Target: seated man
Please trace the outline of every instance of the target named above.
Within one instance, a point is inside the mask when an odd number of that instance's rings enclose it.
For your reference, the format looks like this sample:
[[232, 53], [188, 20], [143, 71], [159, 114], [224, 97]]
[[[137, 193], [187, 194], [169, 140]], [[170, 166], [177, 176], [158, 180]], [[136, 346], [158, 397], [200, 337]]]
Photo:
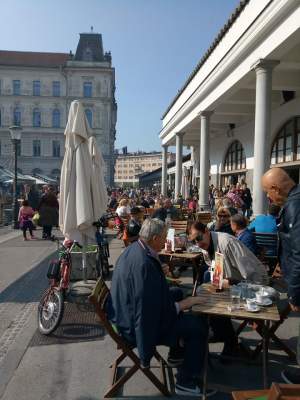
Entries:
[[269, 215], [259, 215], [255, 217], [254, 221], [250, 222], [249, 229], [256, 232], [261, 233], [277, 233], [278, 231], [277, 221], [281, 208], [281, 207], [273, 203], [269, 205], [268, 214]]
[[164, 245], [166, 239], [167, 231], [165, 224], [157, 219], [145, 219], [140, 232], [140, 239], [125, 249], [117, 261], [113, 276], [111, 289], [112, 309], [112, 320], [115, 324], [119, 332], [128, 342], [137, 347], [138, 352], [143, 368], [149, 368], [151, 359], [157, 345], [166, 345], [172, 347], [176, 346], [180, 341], [184, 340], [184, 352], [183, 363], [178, 369], [176, 388], [176, 393], [186, 395], [201, 395], [201, 391], [197, 383], [199, 378], [204, 360], [205, 348], [205, 343], [208, 332], [206, 319], [181, 312], [199, 302], [199, 298], [187, 298], [177, 302], [169, 289], [158, 257], [158, 253]]
[[247, 247], [240, 241], [236, 238], [228, 234], [219, 232], [210, 232], [204, 224], [195, 221], [191, 226], [190, 231], [190, 240], [196, 240], [199, 247], [208, 251], [211, 259], [214, 259], [215, 252], [221, 252], [224, 256], [224, 277], [228, 282], [229, 284], [238, 282], [245, 279], [251, 282], [261, 284], [268, 284], [269, 280], [265, 267]]
[[247, 248], [253, 252], [253, 254], [257, 255], [258, 251], [255, 237], [251, 231], [247, 229], [248, 223], [248, 222], [247, 218], [242, 215], [238, 214], [237, 214], [231, 217], [231, 228], [235, 235], [237, 239], [243, 243]]
[[161, 220], [161, 221], [165, 221], [167, 218], [168, 217], [173, 220], [175, 220], [179, 218], [179, 214], [177, 209], [173, 206], [171, 200], [169, 199], [165, 199], [167, 200], [164, 200], [163, 206], [159, 208], [153, 213], [152, 218], [157, 218]]
[[[251, 282], [266, 284], [268, 283], [268, 277], [264, 266], [245, 245], [233, 236], [226, 233], [216, 232], [210, 232], [205, 225], [199, 222], [194, 222], [190, 228], [190, 239], [197, 243], [200, 248], [207, 250], [211, 259], [215, 258], [215, 252], [221, 252], [224, 256], [224, 286], [231, 284], [235, 284], [244, 279], [246, 279]], [[227, 318], [218, 317], [210, 319], [210, 324], [214, 333], [213, 340], [219, 342], [224, 342], [224, 347], [221, 356], [221, 360], [225, 360], [228, 356], [233, 357], [240, 357], [241, 351], [236, 335], [230, 320]], [[210, 282], [210, 271], [205, 271], [203, 279], [204, 282]]]

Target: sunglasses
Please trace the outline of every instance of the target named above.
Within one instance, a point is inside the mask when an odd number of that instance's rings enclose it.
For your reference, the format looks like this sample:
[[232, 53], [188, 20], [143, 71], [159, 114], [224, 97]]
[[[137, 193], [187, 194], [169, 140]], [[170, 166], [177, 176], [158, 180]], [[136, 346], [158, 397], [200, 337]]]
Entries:
[[230, 216], [226, 214], [221, 214], [217, 216], [220, 218], [230, 218]]

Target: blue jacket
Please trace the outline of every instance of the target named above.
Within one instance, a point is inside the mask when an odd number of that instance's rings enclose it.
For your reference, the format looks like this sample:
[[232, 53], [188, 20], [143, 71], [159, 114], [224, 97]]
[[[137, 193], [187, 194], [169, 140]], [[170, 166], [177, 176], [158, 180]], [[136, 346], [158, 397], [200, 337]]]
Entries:
[[237, 236], [238, 241], [239, 240], [247, 247], [256, 255], [257, 253], [257, 247], [256, 240], [252, 232], [247, 229], [245, 229], [242, 233]]
[[283, 274], [288, 284], [288, 295], [292, 304], [300, 306], [300, 243], [299, 239], [300, 235], [300, 185], [296, 185], [290, 192], [281, 213], [281, 220], [279, 228], [280, 247], [279, 252], [280, 263]]
[[274, 216], [270, 215], [259, 215], [257, 216], [256, 216], [254, 222], [253, 220], [249, 226], [249, 229], [259, 233], [277, 233], [278, 230], [277, 225], [276, 219]]
[[171, 297], [169, 289], [164, 275], [159, 260], [151, 255], [149, 249], [145, 248], [137, 241], [126, 248], [117, 261], [113, 276], [111, 290], [111, 295], [113, 314], [112, 319], [121, 335], [132, 344], [137, 346], [138, 352], [143, 365], [148, 366], [155, 350], [156, 345], [169, 342], [171, 336], [177, 319], [177, 314], [175, 304]]

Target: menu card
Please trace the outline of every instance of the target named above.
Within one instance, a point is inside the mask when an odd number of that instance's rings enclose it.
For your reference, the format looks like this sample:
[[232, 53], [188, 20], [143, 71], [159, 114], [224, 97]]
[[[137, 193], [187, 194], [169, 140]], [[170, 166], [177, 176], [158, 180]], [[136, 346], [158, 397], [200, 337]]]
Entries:
[[223, 279], [224, 271], [224, 267], [223, 269], [224, 263], [224, 258], [223, 254], [216, 252], [215, 255], [215, 266], [212, 279], [212, 284], [218, 288], [220, 291], [222, 288]]
[[175, 229], [173, 228], [169, 228], [168, 231], [165, 246], [165, 250], [168, 252], [174, 252], [175, 250]]

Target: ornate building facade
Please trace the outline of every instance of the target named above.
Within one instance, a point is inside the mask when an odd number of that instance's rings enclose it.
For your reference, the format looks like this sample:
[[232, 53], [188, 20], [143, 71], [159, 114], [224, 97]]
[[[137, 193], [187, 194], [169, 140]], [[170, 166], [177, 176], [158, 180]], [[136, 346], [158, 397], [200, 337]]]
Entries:
[[96, 138], [106, 164], [104, 174], [107, 185], [113, 185], [114, 175], [114, 147], [116, 132], [116, 125], [117, 107], [115, 99], [115, 74], [110, 53], [104, 53], [101, 34], [93, 33], [82, 33], [80, 37], [75, 55], [66, 53], [49, 53], [0, 51], [0, 166], [10, 168], [12, 164], [12, 148], [8, 127], [12, 125], [20, 125], [22, 129], [22, 136], [18, 162], [20, 172], [26, 174], [45, 175], [56, 178], [59, 176], [64, 152], [64, 130], [66, 125], [70, 103], [75, 99], [82, 101], [93, 134]]

